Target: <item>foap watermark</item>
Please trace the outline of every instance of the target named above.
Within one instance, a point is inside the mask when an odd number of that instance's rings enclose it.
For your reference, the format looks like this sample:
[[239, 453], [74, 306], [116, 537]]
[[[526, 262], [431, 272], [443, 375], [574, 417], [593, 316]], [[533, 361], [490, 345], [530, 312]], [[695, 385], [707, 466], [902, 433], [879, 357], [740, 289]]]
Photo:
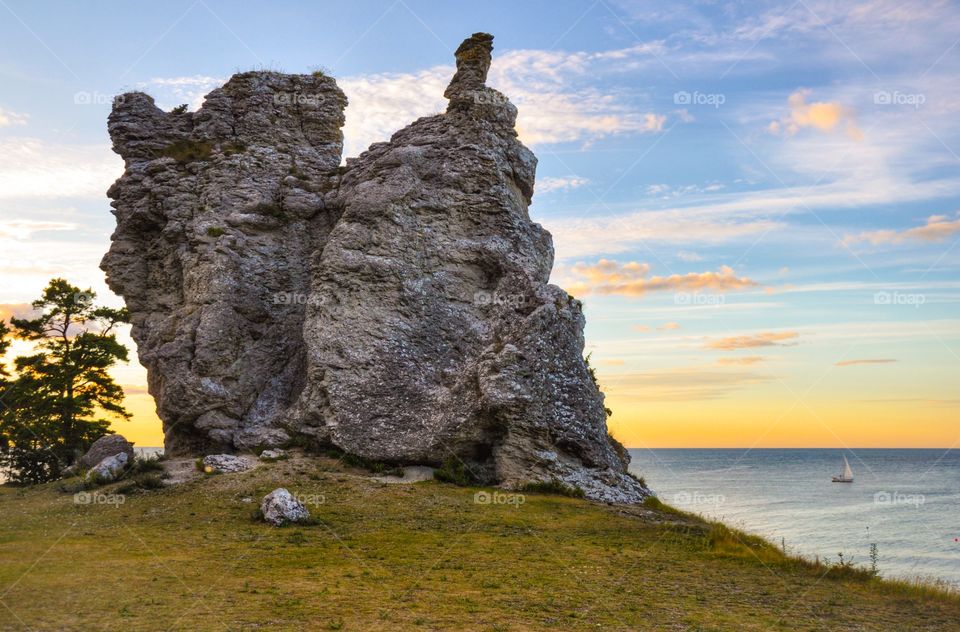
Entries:
[[480, 306], [497, 305], [501, 306], [518, 307], [522, 305], [526, 302], [526, 297], [521, 293], [503, 293], [498, 291], [492, 292], [482, 290], [474, 293], [473, 300], [474, 304]]
[[329, 297], [322, 295], [299, 292], [275, 292], [272, 297], [272, 303], [279, 305], [322, 305], [329, 303]]
[[126, 499], [124, 494], [108, 493], [93, 491], [84, 491], [74, 494], [73, 501], [75, 505], [111, 505], [118, 506], [124, 504]]
[[883, 291], [873, 294], [873, 301], [875, 305], [906, 305], [918, 308], [926, 302], [926, 298], [924, 294], [914, 293], [903, 293], [898, 291], [890, 292]]
[[509, 103], [509, 99], [504, 94], [490, 90], [482, 91], [472, 91], [473, 102], [477, 104], [502, 106]]
[[522, 494], [493, 491], [494, 492], [480, 491], [474, 494], [473, 500], [474, 504], [483, 505], [511, 505], [517, 507], [522, 506], [525, 502], [525, 496]]
[[693, 292], [678, 292], [674, 294], [674, 304], [679, 305], [710, 306], [719, 306], [725, 304], [725, 295], [721, 294]]
[[82, 307], [88, 307], [92, 305], [94, 300], [95, 296], [92, 292], [78, 292], [73, 294], [73, 300], [76, 305]]
[[702, 93], [698, 91], [689, 92], [687, 91], [679, 91], [673, 94], [673, 102], [677, 105], [683, 105], [698, 106], [703, 105], [718, 108], [724, 104], [726, 100], [725, 94], [719, 93]]
[[926, 101], [926, 96], [922, 93], [906, 93], [895, 90], [893, 91], [879, 91], [874, 94], [874, 104], [879, 105], [892, 105], [901, 106], [906, 105], [918, 110]]
[[725, 496], [721, 494], [706, 494], [698, 491], [692, 492], [683, 491], [685, 492], [678, 492], [673, 495], [673, 504], [686, 506], [695, 505], [703, 505], [718, 506], [724, 504], [726, 500]]
[[73, 94], [73, 103], [76, 105], [115, 105], [122, 104], [125, 99], [125, 95], [112, 95], [95, 91], [80, 91]]
[[273, 97], [273, 101], [275, 105], [300, 105], [319, 106], [326, 102], [327, 95], [320, 93], [281, 92], [276, 92]]
[[925, 496], [922, 494], [909, 494], [896, 491], [891, 492], [887, 491], [881, 491], [874, 494], [874, 504], [878, 506], [886, 506], [907, 505], [917, 508], [925, 503]]
[[326, 498], [324, 493], [314, 493], [312, 494], [292, 494], [293, 498], [305, 506], [316, 506], [326, 504]]

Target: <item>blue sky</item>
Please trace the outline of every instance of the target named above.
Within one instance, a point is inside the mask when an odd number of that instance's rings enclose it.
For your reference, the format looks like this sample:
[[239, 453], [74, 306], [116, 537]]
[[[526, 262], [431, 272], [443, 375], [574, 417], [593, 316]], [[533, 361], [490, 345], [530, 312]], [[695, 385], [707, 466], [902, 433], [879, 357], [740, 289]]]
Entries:
[[[19, 311], [54, 274], [94, 288], [113, 303], [97, 267], [113, 226], [105, 191], [123, 167], [110, 151], [105, 124], [111, 96], [130, 90], [147, 90], [164, 107], [202, 104], [202, 96], [239, 69], [267, 68], [304, 73], [321, 66], [337, 78], [350, 100], [345, 131], [347, 155], [354, 155], [417, 117], [444, 110], [442, 91], [452, 73], [452, 52], [463, 38], [479, 30], [496, 35], [491, 82], [520, 107], [519, 133], [540, 159], [532, 216], [553, 232], [556, 249], [554, 280], [585, 301], [587, 341], [615, 412], [610, 424], [633, 445], [952, 445], [960, 436], [957, 420], [960, 353], [960, 214], [960, 86], [960, 8], [947, 2], [515, 2], [459, 3], [400, 1], [333, 3], [125, 2], [72, 3], [0, 0], [0, 317]], [[143, 389], [142, 369], [131, 365], [118, 374], [134, 396]]]

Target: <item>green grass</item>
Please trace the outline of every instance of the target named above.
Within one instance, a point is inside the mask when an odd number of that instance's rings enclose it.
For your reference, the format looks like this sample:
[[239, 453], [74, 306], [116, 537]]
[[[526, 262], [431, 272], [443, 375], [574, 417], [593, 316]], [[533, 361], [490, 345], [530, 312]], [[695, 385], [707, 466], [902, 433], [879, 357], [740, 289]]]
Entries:
[[[77, 504], [54, 484], [31, 488], [0, 488], [0, 629], [249, 630], [449, 630], [951, 630], [960, 622], [960, 599], [933, 585], [883, 581], [864, 573], [833, 573], [823, 564], [790, 557], [768, 542], [649, 501], [644, 507], [612, 507], [552, 494], [529, 494], [522, 504], [475, 503], [476, 489], [431, 481], [414, 485], [387, 485], [371, 480], [370, 473], [326, 457], [294, 457], [242, 473], [201, 478], [176, 487], [137, 491], [120, 504]], [[281, 485], [302, 498], [309, 498], [313, 524], [274, 528], [253, 519], [260, 498]], [[117, 494], [122, 483], [96, 491]]]

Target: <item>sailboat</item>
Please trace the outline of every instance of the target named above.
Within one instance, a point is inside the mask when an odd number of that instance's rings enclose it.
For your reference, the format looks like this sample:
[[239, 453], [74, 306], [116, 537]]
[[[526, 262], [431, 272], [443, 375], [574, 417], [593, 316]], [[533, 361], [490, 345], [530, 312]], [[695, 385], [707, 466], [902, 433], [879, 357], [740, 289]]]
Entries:
[[852, 470], [845, 455], [843, 458], [844, 466], [843, 473], [839, 476], [835, 476], [832, 478], [832, 482], [839, 483], [852, 483], [854, 479]]

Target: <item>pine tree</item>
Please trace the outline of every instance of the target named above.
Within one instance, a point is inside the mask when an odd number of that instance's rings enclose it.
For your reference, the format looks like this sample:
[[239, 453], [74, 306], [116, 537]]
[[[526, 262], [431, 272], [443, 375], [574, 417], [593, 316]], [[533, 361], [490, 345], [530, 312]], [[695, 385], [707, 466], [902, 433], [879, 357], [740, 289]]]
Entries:
[[36, 344], [36, 353], [14, 359], [16, 378], [5, 390], [9, 393], [0, 423], [0, 463], [9, 473], [12, 480], [25, 483], [35, 483], [58, 478], [63, 468], [71, 464], [98, 438], [109, 432], [110, 416], [127, 420], [130, 416], [123, 406], [123, 390], [107, 373], [118, 361], [127, 361], [127, 349], [116, 340], [115, 327], [120, 323], [130, 322], [127, 310], [96, 307], [92, 290], [83, 291], [62, 279], [52, 279], [40, 298], [31, 305], [40, 315], [31, 319], [12, 318], [13, 335]]

